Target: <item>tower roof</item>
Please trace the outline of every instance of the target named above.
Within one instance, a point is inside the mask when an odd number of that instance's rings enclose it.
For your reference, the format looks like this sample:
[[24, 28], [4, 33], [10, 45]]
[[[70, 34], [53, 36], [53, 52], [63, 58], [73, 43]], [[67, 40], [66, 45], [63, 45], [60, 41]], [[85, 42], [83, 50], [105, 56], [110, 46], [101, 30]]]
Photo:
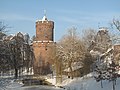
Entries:
[[47, 21], [47, 17], [44, 15], [42, 19], [42, 21]]
[[46, 21], [47, 19], [46, 14], [46, 10], [44, 10], [44, 17], [43, 15], [42, 21]]
[[45, 21], [50, 21], [52, 20], [48, 20], [46, 16], [46, 10], [44, 10], [44, 15], [42, 19], [36, 20], [36, 22], [40, 21], [44, 22]]
[[47, 17], [44, 15], [42, 19], [36, 20], [36, 22], [40, 21], [44, 22], [42, 21], [48, 21]]

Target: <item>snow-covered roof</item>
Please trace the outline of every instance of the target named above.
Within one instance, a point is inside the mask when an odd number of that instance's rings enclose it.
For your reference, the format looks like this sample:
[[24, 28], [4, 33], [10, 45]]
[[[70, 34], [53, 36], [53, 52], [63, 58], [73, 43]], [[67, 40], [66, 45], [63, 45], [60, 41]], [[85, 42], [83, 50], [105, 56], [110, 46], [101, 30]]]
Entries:
[[[72, 72], [73, 71], [77, 70], [83, 67], [82, 63], [80, 62], [75, 62], [71, 64], [72, 68]], [[70, 72], [70, 68], [69, 67], [65, 69], [64, 70], [64, 71], [69, 72]]]
[[47, 21], [47, 17], [45, 16], [43, 16], [42, 21]]
[[91, 50], [90, 53], [90, 54], [94, 55], [98, 55], [102, 54], [98, 51]]
[[107, 53], [109, 53], [112, 49], [113, 51], [113, 47], [109, 48], [108, 47]]
[[120, 46], [120, 43], [117, 43], [112, 46]]
[[[79, 66], [81, 65], [72, 67], [72, 71], [78, 70], [79, 69], [83, 67], [84, 66]], [[63, 71], [67, 72], [70, 72], [70, 68], [68, 68]]]
[[41, 20], [36, 20], [36, 22], [40, 21], [44, 22], [42, 21], [48, 21], [47, 17], [46, 16], [45, 14]]
[[106, 27], [101, 27], [100, 26], [99, 31], [103, 31], [106, 32], [108, 28]]

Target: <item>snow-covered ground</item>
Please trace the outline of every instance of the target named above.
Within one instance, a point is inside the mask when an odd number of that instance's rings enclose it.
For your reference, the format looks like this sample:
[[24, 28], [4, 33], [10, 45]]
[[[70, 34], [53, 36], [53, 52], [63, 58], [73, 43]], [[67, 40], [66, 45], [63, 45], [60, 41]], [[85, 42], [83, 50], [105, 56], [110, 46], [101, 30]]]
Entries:
[[[43, 86], [39, 85], [37, 86], [33, 86], [21, 87], [24, 85], [20, 82], [18, 81], [20, 80], [16, 80], [11, 78], [0, 78], [0, 90], [112, 90], [112, 82], [107, 81], [103, 81], [103, 88], [101, 88], [101, 84], [100, 82], [96, 82], [94, 78], [93, 79], [92, 74], [89, 74], [85, 76], [80, 78], [80, 77], [72, 79], [68, 79], [67, 77], [63, 76], [64, 79], [62, 83], [60, 84], [56, 84], [56, 79], [54, 78], [46, 78], [47, 80], [48, 81], [52, 83], [52, 84], [56, 86], [56, 89], [55, 87], [47, 86]], [[118, 78], [116, 84], [116, 90], [120, 90], [120, 78]], [[64, 87], [60, 89], [61, 88], [58, 88], [58, 86]]]
[[15, 81], [15, 79], [11, 78], [0, 78], [0, 90], [13, 90], [13, 88], [18, 88], [23, 86], [23, 84], [19, 82]]
[[[103, 83], [103, 88], [101, 88], [101, 82], [96, 82], [94, 78], [93, 79], [92, 74], [90, 74], [81, 78], [67, 79], [62, 82], [62, 84], [56, 84], [58, 85], [55, 84], [55, 79], [48, 79], [48, 81], [54, 84], [57, 85], [56, 86], [61, 86], [67, 89], [64, 90], [113, 90], [112, 87], [112, 82], [111, 82], [104, 80]], [[118, 78], [117, 81], [115, 90], [120, 90], [120, 78]]]
[[11, 79], [13, 78], [9, 79], [11, 78], [8, 79], [4, 78], [0, 78], [0, 90], [63, 90], [63, 89], [56, 87], [52, 86], [40, 85], [27, 86], [23, 86], [23, 85], [19, 80]]

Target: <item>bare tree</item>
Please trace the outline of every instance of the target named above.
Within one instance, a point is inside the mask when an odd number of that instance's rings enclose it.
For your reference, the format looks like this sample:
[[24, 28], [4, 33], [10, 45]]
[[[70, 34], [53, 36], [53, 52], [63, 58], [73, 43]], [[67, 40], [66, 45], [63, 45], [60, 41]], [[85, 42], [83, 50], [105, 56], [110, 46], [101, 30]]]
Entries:
[[[112, 42], [111, 37], [109, 33], [107, 28], [106, 27], [102, 27], [98, 29], [100, 30], [94, 35], [93, 33], [93, 35], [91, 34], [90, 33], [91, 37], [93, 36], [95, 38], [91, 39], [90, 43], [91, 41], [91, 44], [89, 44], [88, 49], [90, 51], [98, 51], [99, 53], [103, 53], [107, 51], [109, 47], [110, 48], [112, 46]], [[89, 35], [90, 34], [87, 35], [88, 37]], [[86, 39], [86, 41], [87, 41], [87, 40]]]
[[89, 28], [90, 29], [87, 29], [83, 30], [83, 40], [85, 44], [88, 49], [92, 48], [92, 45], [95, 40], [95, 38], [97, 34], [97, 30]]
[[1, 41], [3, 37], [7, 35], [5, 33], [6, 31], [7, 25], [4, 25], [3, 22], [0, 21], [0, 39]]
[[7, 25], [4, 25], [3, 22], [0, 21], [0, 32], [5, 32], [6, 31]]
[[[118, 19], [114, 18], [110, 24], [112, 29], [115, 30], [119, 31], [120, 32], [120, 18], [116, 18]], [[112, 38], [114, 44], [116, 44], [120, 43], [120, 34], [119, 36], [120, 33], [117, 34], [115, 34]]]
[[5, 33], [7, 26], [3, 24], [4, 23], [0, 21], [0, 65], [1, 63], [0, 67], [0, 71], [4, 71], [3, 72], [7, 70], [9, 66], [8, 67], [7, 60], [9, 59], [9, 55], [8, 46], [3, 40], [3, 36], [4, 37], [7, 35]]
[[[115, 73], [118, 71], [114, 69], [117, 67], [113, 61], [116, 61], [112, 58], [114, 57], [113, 54], [112, 42], [111, 37], [107, 29], [102, 27], [98, 32], [96, 36], [95, 40], [94, 44], [95, 43], [92, 50], [90, 51], [94, 51], [90, 53], [93, 55], [93, 54], [96, 55], [96, 60], [94, 64], [95, 64], [94, 67], [96, 74], [95, 78], [98, 83], [100, 80], [101, 84], [102, 89], [103, 87], [102, 81], [104, 80], [108, 80], [113, 82], [113, 90], [115, 90], [115, 82], [118, 77], [118, 73]], [[111, 65], [110, 63], [111, 61]]]
[[110, 25], [115, 26], [116, 29], [120, 31], [120, 19], [113, 19], [112, 24]]
[[15, 73], [15, 78], [16, 78], [19, 76], [17, 75], [21, 73], [21, 68], [24, 69], [22, 68], [26, 67], [28, 72], [29, 70], [29, 68], [32, 67], [33, 63], [34, 55], [32, 49], [32, 47], [30, 45], [29, 35], [27, 34], [24, 35], [21, 33], [20, 32], [15, 35], [16, 36], [9, 35], [9, 36], [5, 34], [7, 30], [6, 29], [8, 28], [6, 24], [5, 26], [1, 21], [0, 24], [0, 65], [1, 63], [0, 67], [0, 71], [6, 72], [10, 72], [8, 71], [14, 69]]
[[10, 50], [11, 54], [11, 60], [10, 61], [12, 62], [9, 63], [11, 67], [11, 68], [15, 70], [15, 78], [18, 78], [18, 72], [21, 66], [22, 68], [23, 64], [22, 66], [23, 62], [21, 53], [24, 40], [21, 33], [16, 34], [18, 35], [11, 37], [13, 38], [9, 41], [10, 43], [10, 48], [11, 52]]
[[9, 70], [9, 66], [8, 62], [9, 58], [9, 52], [10, 54], [9, 49], [9, 47], [7, 42], [4, 42], [3, 40], [1, 41], [0, 42], [0, 65], [1, 63], [0, 67], [0, 71], [4, 72]]
[[97, 34], [97, 30], [93, 29], [89, 28], [91, 29], [87, 29], [83, 30], [83, 37], [82, 38], [87, 49], [89, 51], [92, 49], [95, 44], [94, 41], [95, 43], [95, 39]]
[[79, 65], [82, 65], [82, 60], [84, 59], [85, 55], [86, 49], [82, 41], [77, 34], [76, 29], [77, 28], [72, 27], [74, 28], [71, 28], [69, 29], [67, 34], [63, 37], [57, 45], [56, 47], [57, 49], [56, 53], [58, 58], [62, 60], [60, 61], [65, 63], [62, 63], [65, 68], [68, 69], [69, 69], [70, 75], [73, 79], [73, 67], [77, 67], [76, 64], [77, 63], [79, 63]]
[[[20, 69], [26, 68], [27, 70], [27, 72], [29, 72], [29, 68], [32, 67], [33, 61], [33, 57], [34, 57], [31, 46], [29, 45], [29, 41], [28, 40], [29, 36], [27, 34], [28, 38], [26, 37], [24, 38], [24, 35], [23, 34], [19, 32], [18, 34], [17, 32], [17, 35], [13, 37], [10, 41], [11, 48], [10, 46], [11, 52], [11, 63], [10, 64], [13, 69], [14, 67], [15, 73], [15, 78], [19, 77], [18, 76], [18, 72], [20, 75]], [[25, 39], [26, 38], [26, 41]]]

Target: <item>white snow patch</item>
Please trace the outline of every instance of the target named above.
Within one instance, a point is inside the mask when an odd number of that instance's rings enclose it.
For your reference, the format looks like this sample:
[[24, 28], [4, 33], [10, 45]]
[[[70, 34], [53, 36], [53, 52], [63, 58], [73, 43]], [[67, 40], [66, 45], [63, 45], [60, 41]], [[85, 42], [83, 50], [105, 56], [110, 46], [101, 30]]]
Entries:
[[[58, 85], [59, 84], [56, 85], [54, 82], [54, 85], [59, 86], [66, 88], [63, 90], [112, 90], [113, 86], [112, 88], [112, 82], [110, 82], [106, 80], [103, 81], [103, 88], [101, 88], [101, 82], [96, 82], [96, 80], [91, 76], [93, 76], [92, 72], [91, 74], [89, 74], [85, 76], [80, 78], [80, 77], [72, 79], [68, 79], [68, 78], [62, 82], [62, 83]], [[120, 90], [120, 78], [118, 78], [117, 81], [115, 88], [116, 86], [116, 90]], [[55, 81], [51, 79], [50, 81], [53, 82]]]

